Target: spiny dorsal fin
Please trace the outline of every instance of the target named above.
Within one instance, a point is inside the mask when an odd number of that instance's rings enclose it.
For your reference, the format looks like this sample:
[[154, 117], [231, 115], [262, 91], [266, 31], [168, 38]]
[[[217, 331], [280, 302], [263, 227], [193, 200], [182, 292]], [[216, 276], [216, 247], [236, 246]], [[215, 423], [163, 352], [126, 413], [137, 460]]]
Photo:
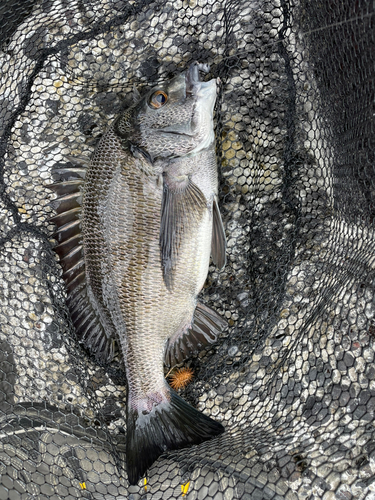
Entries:
[[76, 207], [59, 214], [52, 217], [50, 218], [51, 222], [55, 223], [58, 227], [62, 226], [68, 223], [79, 219], [81, 211], [81, 207]]
[[86, 168], [79, 166], [73, 166], [71, 167], [61, 167], [53, 169], [53, 174], [58, 174], [62, 180], [63, 181], [68, 181], [80, 179], [84, 179], [86, 174]]
[[72, 250], [79, 245], [81, 240], [81, 236], [80, 234], [76, 234], [70, 238], [59, 243], [54, 249], [58, 254], [60, 258], [66, 255]]
[[93, 353], [98, 361], [103, 363], [108, 362], [113, 358], [116, 347], [116, 342], [114, 336], [107, 336], [95, 309], [90, 302], [87, 287], [85, 266], [81, 232], [81, 191], [86, 173], [86, 168], [82, 167], [81, 162], [77, 162], [80, 166], [55, 168], [54, 172], [63, 180], [47, 186], [57, 194], [58, 198], [50, 202], [57, 213], [50, 220], [58, 226], [55, 235], [56, 242], [55, 251], [59, 255], [67, 292], [67, 303], [79, 341], [84, 344], [86, 348]]
[[66, 212], [72, 209], [79, 208], [81, 207], [81, 194], [78, 190], [78, 192], [72, 192], [59, 197], [51, 202], [51, 204], [56, 210], [57, 214], [61, 214]]
[[57, 231], [55, 232], [54, 237], [59, 243], [62, 243], [67, 240], [76, 235], [81, 235], [81, 223], [80, 219], [77, 219], [58, 227]]
[[74, 165], [82, 166], [84, 167], [88, 167], [90, 163], [90, 158], [85, 156], [76, 156], [64, 155], [64, 158], [68, 161]]
[[48, 185], [48, 188], [53, 190], [58, 196], [61, 196], [66, 195], [72, 193], [78, 193], [80, 189], [83, 184], [83, 179], [76, 179], [70, 181], [60, 182]]

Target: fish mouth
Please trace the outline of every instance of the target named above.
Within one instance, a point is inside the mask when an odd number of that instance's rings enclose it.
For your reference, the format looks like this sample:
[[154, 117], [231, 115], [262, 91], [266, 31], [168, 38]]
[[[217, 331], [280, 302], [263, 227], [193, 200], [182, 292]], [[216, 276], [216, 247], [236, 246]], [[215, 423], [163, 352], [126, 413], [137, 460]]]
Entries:
[[201, 81], [200, 76], [200, 72], [209, 73], [211, 67], [207, 64], [204, 64], [194, 61], [184, 73], [180, 74], [179, 78], [185, 76], [185, 97], [193, 98], [196, 102], [190, 122], [170, 125], [159, 129], [162, 132], [178, 136], [193, 137], [197, 135], [197, 124], [194, 116], [199, 109], [198, 114], [202, 116], [207, 116], [208, 123], [212, 119], [214, 103], [216, 99], [218, 79], [212, 79], [208, 81]]
[[208, 95], [215, 89], [216, 94], [216, 79], [209, 80], [208, 82], [201, 81], [200, 76], [200, 72], [208, 74], [210, 70], [210, 66], [207, 64], [203, 64], [196, 61], [189, 66], [186, 72], [185, 77], [186, 95], [190, 95], [189, 94], [201, 97]]

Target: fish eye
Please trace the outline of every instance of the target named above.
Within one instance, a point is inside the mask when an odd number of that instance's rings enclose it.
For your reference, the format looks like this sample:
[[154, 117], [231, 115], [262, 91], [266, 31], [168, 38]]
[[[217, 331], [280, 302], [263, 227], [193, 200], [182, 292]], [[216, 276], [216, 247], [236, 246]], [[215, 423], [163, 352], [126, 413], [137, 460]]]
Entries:
[[160, 90], [156, 90], [151, 96], [149, 102], [150, 106], [156, 109], [157, 109], [163, 106], [167, 102], [168, 98], [167, 94], [164, 91]]

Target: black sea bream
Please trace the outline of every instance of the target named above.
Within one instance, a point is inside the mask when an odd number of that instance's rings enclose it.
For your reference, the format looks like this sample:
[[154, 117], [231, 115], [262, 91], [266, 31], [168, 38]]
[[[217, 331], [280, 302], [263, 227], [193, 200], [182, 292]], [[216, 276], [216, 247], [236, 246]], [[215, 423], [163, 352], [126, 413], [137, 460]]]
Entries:
[[227, 323], [215, 312], [196, 301], [207, 277], [210, 255], [219, 269], [225, 265], [225, 237], [217, 202], [218, 187], [213, 124], [213, 112], [217, 91], [217, 80], [201, 82], [199, 72], [208, 72], [209, 66], [193, 63], [186, 72], [151, 90], [117, 118], [102, 137], [87, 169], [80, 167], [58, 170], [65, 180], [52, 186], [59, 196], [56, 205], [58, 214], [52, 219], [58, 225], [56, 250], [60, 256], [68, 293], [68, 304], [79, 340], [103, 363], [110, 360], [118, 343], [123, 356], [128, 382], [127, 411], [127, 469], [130, 483], [135, 484], [163, 451], [199, 443], [223, 432], [223, 427], [188, 404], [169, 387], [164, 376], [164, 365], [173, 366], [204, 345], [214, 342]]

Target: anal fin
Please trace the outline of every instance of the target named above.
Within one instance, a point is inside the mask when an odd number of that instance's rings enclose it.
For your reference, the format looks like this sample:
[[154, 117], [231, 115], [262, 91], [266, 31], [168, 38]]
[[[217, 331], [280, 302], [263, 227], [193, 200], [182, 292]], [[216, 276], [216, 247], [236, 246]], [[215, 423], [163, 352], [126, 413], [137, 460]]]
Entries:
[[209, 344], [215, 343], [220, 333], [224, 330], [227, 325], [226, 320], [213, 310], [205, 305], [198, 303], [195, 310], [193, 318], [192, 327], [185, 332], [179, 332], [169, 339], [165, 354], [165, 364], [170, 367], [180, 363], [185, 359]]

